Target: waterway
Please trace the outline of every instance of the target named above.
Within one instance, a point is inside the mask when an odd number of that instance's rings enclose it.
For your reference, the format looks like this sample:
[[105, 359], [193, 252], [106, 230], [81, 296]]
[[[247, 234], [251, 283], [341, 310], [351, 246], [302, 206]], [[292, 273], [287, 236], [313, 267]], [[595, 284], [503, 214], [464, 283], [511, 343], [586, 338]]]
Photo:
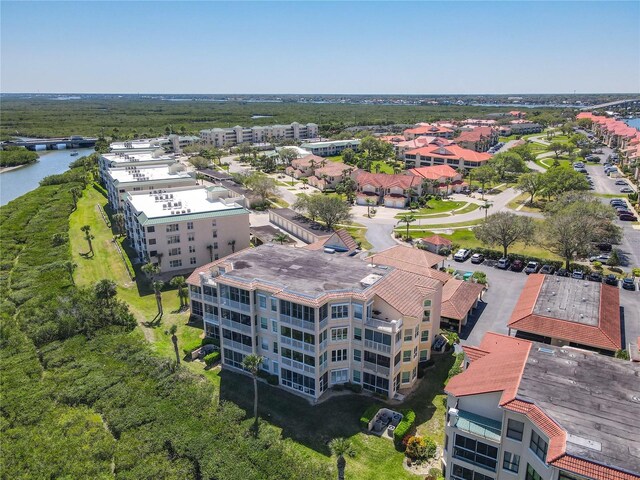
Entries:
[[35, 163], [16, 169], [0, 173], [0, 205], [5, 205], [12, 200], [38, 187], [40, 180], [49, 175], [58, 174], [62, 173], [67, 170], [70, 163], [77, 159], [90, 154], [94, 152], [94, 148], [76, 149], [80, 154], [77, 156], [71, 156], [72, 150], [56, 150], [43, 152], [39, 152], [40, 156], [39, 160]]
[[624, 122], [628, 125], [637, 129], [638, 130], [640, 130], [640, 118], [634, 118], [630, 119], [623, 119]]

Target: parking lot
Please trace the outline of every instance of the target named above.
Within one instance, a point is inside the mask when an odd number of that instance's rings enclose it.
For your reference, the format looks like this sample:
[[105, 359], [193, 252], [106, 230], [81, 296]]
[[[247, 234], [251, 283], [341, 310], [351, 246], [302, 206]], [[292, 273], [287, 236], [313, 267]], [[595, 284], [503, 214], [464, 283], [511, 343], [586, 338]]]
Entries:
[[[487, 274], [489, 289], [483, 294], [483, 299], [476, 311], [470, 318], [460, 334], [461, 344], [466, 345], [478, 345], [486, 332], [492, 331], [497, 333], [508, 334], [507, 324], [527, 279], [527, 275], [522, 272], [513, 272], [509, 270], [500, 270], [486, 264], [474, 265], [468, 260], [464, 262], [456, 262], [452, 260], [446, 263], [452, 268], [470, 271], [481, 271]], [[640, 290], [628, 291], [620, 288], [620, 304], [624, 346], [631, 340], [635, 341], [640, 335]]]

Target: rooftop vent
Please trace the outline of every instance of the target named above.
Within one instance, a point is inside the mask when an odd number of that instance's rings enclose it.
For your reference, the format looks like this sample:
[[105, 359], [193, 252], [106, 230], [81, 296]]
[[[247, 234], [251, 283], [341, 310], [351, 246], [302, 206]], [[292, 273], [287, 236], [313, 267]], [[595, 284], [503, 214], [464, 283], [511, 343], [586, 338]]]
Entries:
[[548, 354], [553, 355], [555, 354], [555, 351], [552, 349], [543, 347], [539, 347], [538, 350], [539, 352]]
[[360, 283], [364, 288], [369, 287], [373, 285], [379, 280], [382, 278], [382, 275], [376, 274], [369, 274], [360, 281]]

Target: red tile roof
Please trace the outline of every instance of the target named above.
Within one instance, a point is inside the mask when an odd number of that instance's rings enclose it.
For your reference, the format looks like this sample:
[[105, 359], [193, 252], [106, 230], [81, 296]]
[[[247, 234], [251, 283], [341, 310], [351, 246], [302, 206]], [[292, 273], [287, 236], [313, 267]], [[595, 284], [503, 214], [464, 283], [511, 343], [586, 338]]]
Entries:
[[490, 127], [477, 127], [472, 130], [460, 132], [462, 133], [453, 140], [459, 142], [476, 142], [480, 141], [484, 138], [489, 138], [494, 135], [494, 130]]
[[463, 320], [469, 312], [484, 289], [483, 285], [477, 283], [460, 280], [452, 278], [444, 285], [442, 295], [441, 316], [447, 318], [459, 320]]
[[327, 245], [331, 245], [336, 243], [336, 238], [340, 240], [343, 245], [350, 251], [352, 251], [358, 248], [357, 242], [354, 239], [345, 229], [339, 229], [329, 236], [321, 239], [313, 243], [306, 245], [302, 248], [309, 250], [319, 250], [323, 249]]
[[619, 311], [619, 289], [605, 284], [600, 285], [599, 312], [599, 322], [597, 326], [588, 325], [534, 313], [534, 309], [546, 276], [541, 274], [530, 274], [508, 323], [509, 328], [517, 330], [607, 350], [616, 350], [621, 348], [621, 331]]
[[552, 462], [552, 465], [558, 468], [597, 480], [636, 480], [640, 479], [640, 475], [620, 471], [611, 467], [594, 463], [589, 461], [565, 454], [556, 460]]
[[402, 245], [398, 245], [369, 256], [369, 261], [373, 264], [378, 264], [385, 265], [404, 270], [409, 272], [416, 273], [438, 280], [443, 284], [447, 282], [451, 277], [448, 273], [432, 268], [441, 262], [446, 258], [427, 251]]
[[434, 125], [423, 123], [414, 128], [410, 129], [407, 129], [403, 132], [406, 134], [421, 135], [435, 135], [439, 133], [444, 133], [448, 134], [454, 132], [451, 129]]
[[395, 309], [401, 314], [422, 319], [424, 308], [423, 303], [426, 296], [439, 288], [441, 284], [436, 280], [412, 272], [396, 269], [373, 286], [376, 295]]
[[425, 157], [431, 157], [447, 159], [449, 158], [478, 163], [482, 163], [488, 161], [493, 156], [487, 153], [477, 152], [452, 144], [447, 146], [429, 146], [407, 151], [404, 155], [419, 155]]
[[452, 241], [449, 240], [438, 235], [432, 235], [434, 236], [426, 237], [422, 238], [421, 241], [423, 243], [428, 243], [433, 245], [444, 246], [448, 246], [452, 245]]
[[354, 173], [354, 177], [359, 186], [371, 185], [371, 186], [379, 188], [385, 188], [397, 187], [406, 190], [420, 184], [420, 180], [414, 176], [405, 174], [370, 173], [364, 170], [357, 169]]
[[470, 362], [477, 360], [483, 357], [489, 353], [476, 347], [463, 345], [462, 348], [463, 351]]
[[313, 160], [315, 166], [319, 167], [322, 161], [329, 162], [322, 157], [311, 154], [299, 158], [292, 160], [291, 165], [295, 168], [303, 168], [310, 167]]
[[454, 178], [460, 175], [453, 168], [447, 165], [436, 165], [432, 166], [427, 166], [415, 168], [408, 170], [409, 174], [421, 177], [425, 179], [436, 180], [443, 177], [448, 178]]

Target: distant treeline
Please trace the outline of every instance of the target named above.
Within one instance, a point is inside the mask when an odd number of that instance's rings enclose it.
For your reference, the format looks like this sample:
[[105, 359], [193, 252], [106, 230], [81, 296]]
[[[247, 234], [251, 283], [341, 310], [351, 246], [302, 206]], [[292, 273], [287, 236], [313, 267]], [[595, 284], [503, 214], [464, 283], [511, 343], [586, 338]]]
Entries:
[[[302, 123], [312, 122], [319, 124], [323, 133], [334, 133], [347, 126], [405, 124], [450, 119], [459, 120], [472, 117], [483, 117], [491, 113], [508, 112], [511, 108], [504, 107], [481, 107], [450, 105], [445, 106], [427, 105], [414, 106], [326, 104], [227, 102], [174, 102], [150, 99], [115, 98], [57, 101], [40, 98], [25, 99], [3, 98], [0, 126], [0, 135], [4, 140], [14, 135], [41, 137], [65, 136], [69, 135], [102, 136], [118, 139], [125, 139], [163, 135], [168, 133], [195, 134], [205, 128], [279, 124], [286, 124], [296, 121]], [[557, 122], [575, 115], [574, 109], [541, 108], [526, 110], [530, 119], [547, 124]], [[270, 117], [253, 119], [252, 115], [261, 115]]]
[[9, 167], [29, 164], [34, 163], [39, 159], [37, 152], [30, 151], [23, 147], [5, 147], [5, 149], [0, 151], [0, 167]]

